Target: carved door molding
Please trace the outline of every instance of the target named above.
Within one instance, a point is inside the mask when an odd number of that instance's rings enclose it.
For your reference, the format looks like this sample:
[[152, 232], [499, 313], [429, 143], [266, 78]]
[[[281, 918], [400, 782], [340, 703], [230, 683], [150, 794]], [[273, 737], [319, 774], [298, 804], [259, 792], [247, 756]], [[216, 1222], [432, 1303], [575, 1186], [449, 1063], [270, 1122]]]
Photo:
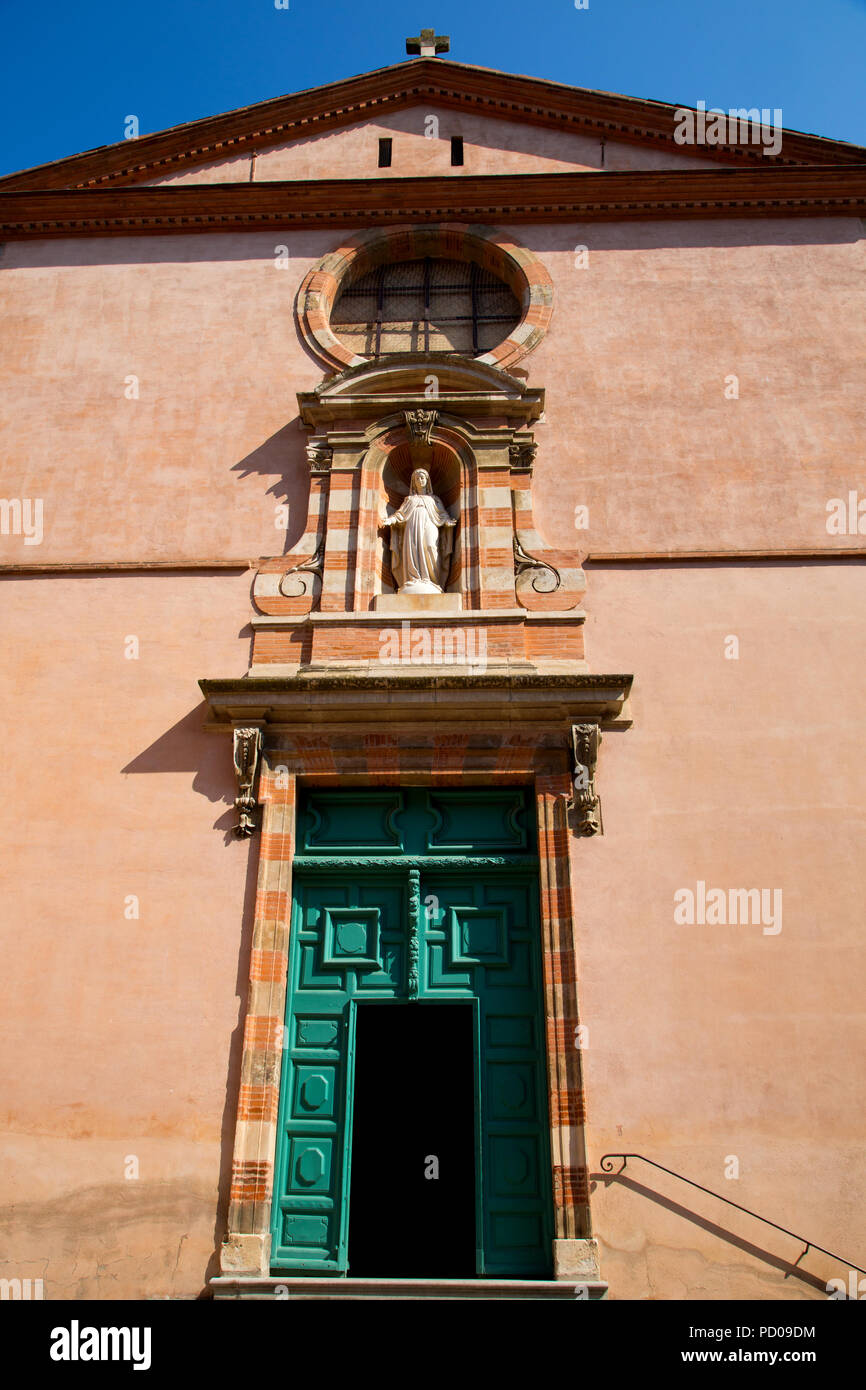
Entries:
[[592, 1249], [581, 1058], [576, 1045], [578, 969], [573, 934], [571, 859], [574, 842], [567, 823], [573, 794], [571, 756], [562, 739], [531, 738], [512, 732], [473, 741], [471, 734], [444, 733], [412, 738], [371, 732], [361, 741], [378, 771], [359, 771], [358, 743], [331, 736], [283, 736], [267, 730], [259, 786], [263, 815], [250, 980], [238, 1105], [227, 1238], [222, 1249], [223, 1278], [270, 1277], [274, 1169], [290, 942], [296, 799], [299, 782], [322, 787], [378, 787], [420, 781], [435, 788], [530, 785], [537, 833], [541, 953], [547, 1056], [547, 1092], [554, 1227], [554, 1270], [565, 1279], [576, 1250]]

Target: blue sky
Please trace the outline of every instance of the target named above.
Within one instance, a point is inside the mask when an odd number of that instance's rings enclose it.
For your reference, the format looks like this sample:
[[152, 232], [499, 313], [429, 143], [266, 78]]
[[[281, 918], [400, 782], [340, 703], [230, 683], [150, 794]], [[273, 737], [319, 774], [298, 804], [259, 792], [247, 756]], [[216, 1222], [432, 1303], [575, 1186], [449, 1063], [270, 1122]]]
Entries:
[[142, 134], [405, 60], [405, 37], [431, 25], [451, 36], [453, 59], [576, 85], [691, 105], [782, 108], [784, 126], [866, 145], [866, 0], [593, 0], [581, 11], [569, 0], [289, 0], [290, 9], [277, 9], [273, 0], [61, 0], [0, 0], [3, 51], [0, 88], [0, 174], [121, 140], [126, 116], [137, 115]]

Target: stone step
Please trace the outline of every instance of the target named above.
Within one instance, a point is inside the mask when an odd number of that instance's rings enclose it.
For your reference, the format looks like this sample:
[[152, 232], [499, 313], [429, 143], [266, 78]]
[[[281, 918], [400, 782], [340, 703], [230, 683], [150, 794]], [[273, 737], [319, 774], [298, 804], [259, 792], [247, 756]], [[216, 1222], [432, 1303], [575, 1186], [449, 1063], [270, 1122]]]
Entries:
[[466, 1299], [499, 1300], [531, 1299], [540, 1300], [593, 1301], [605, 1298], [609, 1286], [603, 1281], [574, 1282], [570, 1281], [473, 1279], [459, 1280], [437, 1279], [377, 1279], [314, 1277], [222, 1277], [210, 1280], [215, 1299], [304, 1300], [376, 1299], [381, 1300], [462, 1300]]

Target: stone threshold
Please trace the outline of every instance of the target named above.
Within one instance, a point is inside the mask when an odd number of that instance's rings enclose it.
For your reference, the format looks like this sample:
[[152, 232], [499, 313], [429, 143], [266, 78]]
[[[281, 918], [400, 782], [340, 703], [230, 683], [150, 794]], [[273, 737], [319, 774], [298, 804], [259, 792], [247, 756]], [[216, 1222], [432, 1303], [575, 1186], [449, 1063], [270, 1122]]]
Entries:
[[319, 1277], [258, 1277], [220, 1276], [211, 1279], [210, 1286], [217, 1300], [380, 1300], [524, 1300], [597, 1301], [606, 1298], [608, 1283], [598, 1280], [582, 1282], [544, 1280], [448, 1279], [372, 1279]]

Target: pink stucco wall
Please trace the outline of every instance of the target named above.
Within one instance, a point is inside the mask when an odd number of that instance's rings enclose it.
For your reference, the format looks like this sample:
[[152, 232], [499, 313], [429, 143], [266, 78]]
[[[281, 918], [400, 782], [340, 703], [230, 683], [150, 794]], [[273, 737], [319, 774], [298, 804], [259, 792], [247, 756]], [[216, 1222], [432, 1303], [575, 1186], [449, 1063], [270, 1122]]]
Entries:
[[[574, 881], [582, 1015], [590, 1031], [583, 1054], [593, 1174], [604, 1152], [638, 1151], [860, 1265], [866, 1234], [862, 1181], [866, 956], [861, 913], [866, 880], [862, 851], [866, 772], [862, 755], [866, 702], [861, 674], [866, 666], [862, 564], [838, 565], [639, 567], [588, 571], [592, 608], [586, 640], [596, 670], [635, 670], [634, 728], [605, 736], [599, 763], [606, 835], [577, 845]], [[804, 1278], [783, 1277], [803, 1246], [634, 1161], [626, 1172], [651, 1195], [598, 1179], [592, 1209], [613, 1296], [624, 1298], [823, 1298], [827, 1279], [847, 1276], [848, 1269], [812, 1251], [801, 1263]], [[701, 880], [710, 888], [780, 890], [779, 932], [758, 924], [690, 925], [674, 922], [674, 893]], [[654, 1194], [685, 1210], [668, 1210]]]
[[[593, 671], [635, 671], [634, 729], [605, 736], [600, 768], [606, 836], [577, 844], [575, 887], [592, 1172], [605, 1149], [636, 1149], [855, 1259], [865, 1234], [855, 1163], [862, 1084], [864, 951], [859, 936], [863, 694], [862, 570], [847, 564], [587, 567], [587, 651]], [[3, 1219], [6, 1272], [45, 1277], [47, 1296], [196, 1295], [211, 1267], [230, 1151], [254, 850], [227, 838], [232, 793], [228, 742], [203, 734], [197, 678], [243, 674], [248, 665], [251, 572], [1, 579], [0, 677], [9, 723], [3, 844]], [[860, 539], [827, 535], [826, 503], [863, 479], [865, 331], [862, 224], [854, 219], [516, 227], [554, 276], [556, 303], [550, 335], [522, 365], [548, 394], [533, 487], [539, 528], [550, 545], [598, 552], [855, 547]], [[0, 258], [3, 495], [44, 499], [43, 544], [0, 535], [0, 563], [248, 559], [280, 552], [299, 537], [306, 515], [306, 469], [294, 395], [322, 378], [293, 325], [293, 297], [310, 266], [343, 238], [333, 231], [8, 243]], [[599, 1183], [593, 1201], [605, 1272], [617, 1297], [819, 1297], [818, 1286], [788, 1280], [747, 1246], [793, 1260], [800, 1251], [737, 1225], [741, 1246], [632, 1190]], [[782, 889], [784, 928], [675, 926], [672, 894], [702, 878], [711, 886]], [[289, 535], [275, 528], [275, 506], [289, 499]], [[278, 243], [290, 246], [290, 269], [273, 264]], [[710, 1201], [694, 1209], [712, 1226], [720, 1217]], [[724, 658], [727, 637], [739, 637], [739, 660]], [[125, 899], [135, 894], [141, 917], [125, 919]], [[730, 1155], [740, 1159], [739, 1179], [723, 1176]], [[589, 527], [574, 526], [575, 506], [588, 507]], [[130, 1155], [139, 1158], [139, 1179], [123, 1177]], [[724, 398], [729, 375], [738, 377], [739, 399]], [[123, 395], [128, 376], [138, 377], [138, 400]], [[138, 660], [124, 657], [129, 636], [139, 638]]]
[[[550, 544], [599, 552], [686, 549], [818, 547], [859, 541], [827, 535], [827, 501], [856, 488], [866, 420], [861, 384], [866, 354], [866, 257], [859, 219], [518, 226], [514, 232], [540, 256], [555, 281], [555, 307], [550, 333], [523, 366], [547, 392], [547, 420], [537, 426], [536, 515]], [[297, 539], [306, 520], [304, 436], [298, 427], [296, 393], [316, 386], [323, 370], [300, 341], [292, 312], [299, 283], [317, 259], [342, 240], [338, 233], [278, 233], [7, 243], [0, 260], [0, 312], [7, 327], [0, 350], [0, 434], [6, 495], [44, 499], [44, 540], [39, 548], [14, 535], [0, 537], [3, 562], [245, 558], [280, 553]], [[279, 503], [290, 504], [289, 533], [277, 529]], [[278, 269], [275, 247], [289, 245], [290, 266]], [[577, 506], [588, 507], [589, 527], [574, 528]]]
[[[859, 928], [864, 884], [858, 838], [866, 794], [859, 744], [864, 718], [861, 572], [853, 565], [649, 567], [590, 570], [589, 644], [595, 670], [635, 670], [634, 728], [605, 736], [599, 767], [606, 835], [576, 844], [575, 896], [591, 1169], [608, 1149], [641, 1151], [855, 1261], [866, 1233], [858, 1176], [864, 1031], [861, 1003], [866, 955]], [[47, 1297], [195, 1296], [213, 1254], [218, 1198], [230, 1148], [255, 851], [229, 837], [232, 791], [228, 742], [202, 733], [197, 677], [239, 674], [247, 667], [249, 576], [139, 576], [3, 580], [0, 622], [3, 708], [15, 712], [13, 747], [4, 775], [7, 825], [3, 843], [3, 1247], [7, 1272], [45, 1278]], [[818, 1297], [816, 1285], [787, 1279], [747, 1246], [793, 1261], [793, 1242], [651, 1173], [635, 1171], [635, 1179], [685, 1209], [673, 1212], [639, 1192], [597, 1182], [592, 1205], [606, 1274], [615, 1297]], [[782, 889], [782, 927], [676, 925], [673, 893], [700, 880], [709, 886]], [[840, 1271], [814, 1254], [803, 1268], [821, 1282]], [[723, 1177], [731, 1155], [741, 1163], [738, 1181]], [[139, 1159], [139, 1179], [123, 1177], [130, 1155]], [[724, 657], [729, 637], [739, 637], [739, 660]], [[124, 657], [130, 636], [139, 638], [138, 660]], [[139, 899], [139, 919], [124, 916], [132, 893]]]
[[[230, 743], [206, 734], [196, 677], [212, 671], [241, 675], [246, 668], [250, 576], [119, 575], [101, 578], [0, 580], [0, 703], [15, 725], [2, 775], [7, 816], [2, 852], [2, 1135], [1, 1276], [43, 1278], [46, 1298], [196, 1296], [214, 1246], [217, 1205], [231, 1144], [226, 1095], [236, 1078], [248, 962], [252, 882], [248, 874], [249, 844], [230, 837], [234, 819]], [[138, 659], [127, 659], [130, 637], [138, 637]]]

